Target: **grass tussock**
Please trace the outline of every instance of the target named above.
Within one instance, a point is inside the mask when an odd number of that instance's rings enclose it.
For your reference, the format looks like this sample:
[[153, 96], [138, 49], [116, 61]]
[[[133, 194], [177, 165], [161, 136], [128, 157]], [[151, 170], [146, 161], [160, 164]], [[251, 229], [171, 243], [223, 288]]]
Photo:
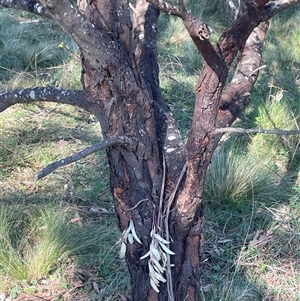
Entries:
[[[0, 252], [0, 290], [5, 291], [18, 287], [25, 289], [29, 283], [35, 283], [35, 289], [38, 289], [38, 284], [43, 280], [56, 273], [59, 267], [65, 267], [71, 270], [70, 259], [72, 259], [74, 263], [83, 261], [93, 263], [98, 265], [98, 279], [105, 279], [100, 276], [114, 275], [113, 269], [116, 269], [118, 273], [126, 270], [123, 264], [116, 265], [115, 261], [117, 253], [108, 248], [108, 244], [113, 245], [117, 238], [118, 231], [114, 227], [105, 221], [101, 224], [93, 222], [78, 223], [79, 219], [74, 218], [74, 213], [64, 207], [54, 204], [44, 207], [30, 206], [27, 210], [20, 212], [22, 206], [8, 206], [1, 203], [0, 212], [0, 243], [1, 247]], [[70, 274], [68, 279], [59, 278], [66, 283], [70, 281], [77, 276]], [[119, 279], [120, 283], [123, 282], [123, 289], [128, 284], [123, 272], [123, 279]], [[99, 259], [93, 257], [95, 252], [102, 256]], [[117, 287], [105, 290], [112, 293], [111, 289], [117, 291]], [[102, 286], [106, 287], [106, 282], [112, 279], [106, 279]], [[52, 276], [53, 279], [57, 278]]]
[[[1, 274], [9, 277], [15, 280], [21, 280], [25, 279], [30, 280], [34, 279], [38, 280], [49, 273], [59, 261], [67, 258], [68, 256], [84, 246], [81, 241], [80, 245], [78, 239], [83, 239], [78, 236], [74, 235], [76, 230], [66, 222], [66, 212], [61, 208], [50, 208], [22, 216], [18, 211], [21, 208], [14, 208], [7, 210], [2, 203], [1, 208], [0, 224], [1, 226], [1, 243], [2, 247], [1, 251], [0, 266]], [[16, 220], [18, 224], [22, 224], [22, 232], [14, 226]]]
[[239, 203], [250, 198], [254, 195], [262, 197], [270, 193], [273, 179], [273, 185], [276, 181], [276, 175], [262, 163], [258, 162], [256, 157], [246, 154], [237, 154], [232, 151], [225, 150], [221, 150], [216, 151], [213, 157], [206, 177], [205, 192], [205, 196], [208, 200], [219, 203], [226, 201], [231, 201]]

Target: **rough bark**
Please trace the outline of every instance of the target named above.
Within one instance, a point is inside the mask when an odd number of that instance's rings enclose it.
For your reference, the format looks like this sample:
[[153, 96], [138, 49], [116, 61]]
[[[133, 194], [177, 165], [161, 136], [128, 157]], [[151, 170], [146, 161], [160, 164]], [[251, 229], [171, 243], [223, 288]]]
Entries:
[[[287, 1], [247, 0], [242, 3], [235, 21], [223, 34], [216, 45], [210, 43], [210, 27], [191, 14], [179, 0], [177, 6], [156, 0], [137, 0], [131, 12], [127, 0], [79, 0], [76, 8], [67, 0], [14, 1], [0, 0], [0, 5], [29, 11], [52, 18], [72, 37], [79, 47], [81, 54], [83, 91], [67, 91], [49, 87], [19, 90], [0, 94], [0, 112], [16, 103], [32, 102], [37, 100], [61, 102], [78, 106], [94, 114], [99, 120], [104, 138], [128, 137], [129, 144], [111, 144], [107, 149], [110, 171], [111, 189], [114, 199], [119, 228], [122, 232], [133, 221], [138, 236], [142, 243], [127, 243], [126, 257], [132, 281], [132, 300], [200, 300], [200, 278], [202, 269], [201, 262], [204, 247], [203, 226], [203, 194], [205, 174], [214, 151], [222, 135], [216, 132], [216, 128], [230, 126], [249, 102], [249, 94], [258, 76], [263, 43], [268, 27], [267, 20], [276, 13], [299, 2], [294, 0]], [[195, 89], [196, 98], [192, 126], [185, 146], [182, 142], [176, 122], [159, 89], [159, 70], [157, 60], [157, 22], [160, 10], [172, 14], [182, 19], [191, 37], [204, 59], [204, 64]], [[148, 259], [139, 259], [149, 251], [151, 240], [150, 233], [153, 227], [159, 225], [167, 237], [172, 237], [171, 249], [176, 253], [170, 258], [175, 267], [166, 276], [169, 282], [159, 284], [159, 295], [150, 285]], [[237, 56], [238, 60], [235, 74], [230, 84], [226, 85], [228, 71]], [[164, 216], [164, 223], [160, 220]]]

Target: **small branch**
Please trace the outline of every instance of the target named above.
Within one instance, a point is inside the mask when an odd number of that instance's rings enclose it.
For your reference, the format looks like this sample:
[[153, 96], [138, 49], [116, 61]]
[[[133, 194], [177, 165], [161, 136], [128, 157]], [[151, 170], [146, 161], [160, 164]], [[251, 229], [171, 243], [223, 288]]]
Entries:
[[211, 44], [209, 40], [212, 30], [207, 24], [195, 17], [192, 13], [188, 11], [184, 5], [183, 0], [178, 0], [178, 4], [177, 6], [161, 0], [146, 0], [150, 3], [165, 13], [179, 17], [182, 19], [187, 30], [194, 43], [206, 62], [211, 66], [218, 65], [220, 66], [222, 63], [220, 58]]
[[294, 6], [300, 3], [300, 0], [277, 0], [275, 1], [270, 1], [265, 7], [263, 13], [263, 21], [268, 20], [277, 14], [286, 9]]
[[50, 18], [52, 19], [52, 18], [46, 9], [38, 2], [34, 0], [21, 0], [23, 1], [17, 0], [0, 0], [0, 6], [4, 7], [5, 8], [11, 8], [29, 12], [39, 16]]
[[[170, 242], [169, 225], [169, 218], [171, 207], [175, 198], [176, 193], [177, 193], [182, 180], [186, 172], [187, 168], [187, 164], [186, 162], [182, 169], [175, 187], [170, 196], [168, 200], [167, 206], [164, 213], [165, 215], [164, 219], [165, 235], [165, 239]], [[167, 254], [167, 264], [166, 268], [167, 276], [167, 287], [169, 295], [169, 300], [175, 300], [174, 295], [173, 287], [173, 282], [171, 268], [171, 263], [170, 254]]]
[[89, 155], [102, 149], [116, 145], [120, 145], [129, 144], [131, 143], [131, 139], [126, 136], [121, 136], [119, 137], [112, 137], [104, 140], [100, 142], [88, 147], [81, 151], [75, 154], [60, 160], [52, 163], [39, 172], [37, 173], [36, 178], [37, 180], [42, 178], [48, 175], [56, 170], [57, 168], [68, 165], [81, 159]]
[[264, 66], [261, 66], [252, 71], [248, 76], [245, 76], [249, 78], [254, 74], [260, 70], [266, 68], [266, 65], [262, 65]]
[[273, 130], [267, 129], [255, 128], [251, 129], [237, 128], [231, 127], [228, 127], [224, 128], [216, 128], [213, 132], [213, 134], [224, 133], [239, 133], [243, 134], [260, 133], [265, 134], [284, 135], [300, 135], [300, 130], [290, 130], [272, 129]]
[[35, 88], [21, 89], [0, 93], [0, 112], [1, 112], [13, 105], [19, 103], [30, 103], [38, 101], [44, 101], [60, 103], [73, 105], [88, 110], [90, 105], [87, 99], [87, 93], [81, 90], [68, 90], [57, 87], [37, 87]]
[[221, 50], [222, 56], [228, 68], [230, 67], [233, 62], [235, 57], [242, 51], [249, 36], [253, 32], [254, 28], [258, 26], [262, 20], [263, 11], [268, 0], [256, 0], [254, 1], [241, 1], [241, 4], [239, 8], [239, 12], [236, 19], [229, 28], [224, 31], [219, 40], [218, 45], [219, 49]]
[[183, 19], [184, 19], [187, 13], [188, 13], [183, 3], [183, 1], [179, 1], [179, 5], [177, 6], [164, 1], [158, 0], [147, 0], [147, 2], [151, 3], [151, 4], [159, 9], [165, 13], [172, 15], [177, 16]]

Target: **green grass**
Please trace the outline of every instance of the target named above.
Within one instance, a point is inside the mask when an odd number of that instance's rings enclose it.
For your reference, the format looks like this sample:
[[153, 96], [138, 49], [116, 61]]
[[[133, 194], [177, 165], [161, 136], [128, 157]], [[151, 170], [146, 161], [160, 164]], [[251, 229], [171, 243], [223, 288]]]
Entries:
[[[267, 100], [257, 107], [257, 115], [255, 122], [257, 127], [268, 129], [283, 129], [290, 130], [299, 128], [299, 119], [297, 112], [293, 112], [292, 108], [293, 104], [289, 105], [290, 101], [283, 90], [274, 88], [270, 90], [270, 94]], [[298, 136], [288, 136], [266, 135], [256, 135], [252, 141], [251, 148], [257, 157], [266, 156], [272, 156], [274, 157], [278, 154], [286, 154], [295, 152], [299, 146], [299, 141]]]
[[6, 82], [12, 88], [36, 85], [55, 85], [68, 86], [72, 88], [80, 88], [80, 69], [78, 63], [80, 60], [77, 54], [77, 48], [74, 42], [58, 29], [57, 25], [49, 20], [45, 21], [27, 13], [4, 9], [0, 9], [0, 28], [1, 32], [0, 43], [0, 89], [3, 89], [2, 85]]
[[264, 198], [264, 196], [269, 195], [270, 191], [274, 190], [275, 183], [278, 182], [278, 177], [275, 172], [273, 173], [271, 169], [264, 165], [263, 162], [258, 162], [256, 157], [246, 154], [238, 154], [233, 151], [220, 149], [215, 152], [208, 170], [206, 178], [205, 198], [215, 203], [230, 201], [234, 202], [238, 204], [250, 198], [254, 195]]
[[[126, 263], [119, 259], [115, 245], [119, 235], [113, 215], [102, 215], [106, 211], [113, 212], [112, 198], [109, 192], [108, 165], [105, 152], [100, 152], [57, 171], [41, 181], [35, 181], [35, 174], [52, 161], [68, 156], [101, 139], [100, 128], [94, 117], [76, 108], [54, 104], [17, 105], [0, 114], [0, 280], [0, 293], [4, 292], [11, 297], [41, 292], [58, 294], [57, 300], [120, 300], [119, 294], [129, 294], [130, 284]], [[205, 229], [206, 244], [203, 273], [201, 283], [203, 300], [249, 301], [270, 300], [300, 300], [299, 249], [299, 196], [300, 186], [298, 137], [281, 137], [256, 134], [247, 136], [233, 135], [227, 137], [213, 157], [206, 179], [205, 204]], [[0, 13], [0, 90], [41, 85], [58, 85], [69, 88], [80, 88], [80, 62], [75, 45], [52, 22], [24, 23], [19, 22], [38, 20], [34, 15], [2, 9]], [[252, 102], [236, 124], [245, 127], [283, 128], [288, 129], [297, 128], [299, 123], [300, 71], [300, 32], [295, 24], [300, 24], [299, 10], [293, 9], [271, 22], [263, 57], [266, 68], [261, 71], [258, 82], [252, 94]], [[163, 94], [178, 121], [182, 135], [185, 140], [191, 123], [194, 101], [194, 89], [202, 62], [181, 21], [163, 14], [160, 18], [159, 58], [160, 62], [160, 83]], [[213, 26], [212, 41], [216, 41], [230, 19], [225, 1], [187, 1], [194, 14]], [[96, 293], [95, 286], [99, 287], [100, 293]]]
[[[83, 220], [71, 210], [65, 205], [55, 203], [41, 206], [31, 204], [26, 206], [26, 210], [22, 212], [23, 206], [7, 205], [1, 204], [0, 211], [0, 289], [5, 291], [14, 288], [19, 288], [18, 293], [25, 292], [30, 283], [34, 292], [39, 289], [41, 281], [48, 278], [49, 291], [55, 287], [51, 280], [57, 280], [57, 272], [62, 268], [70, 269], [76, 275], [67, 274], [63, 277], [59, 275], [60, 281], [68, 288], [77, 274], [81, 273], [85, 265], [96, 266], [94, 278], [106, 289], [106, 293], [118, 292], [118, 286], [112, 286], [111, 277], [117, 272], [124, 292], [129, 280], [124, 275], [125, 267], [123, 262], [116, 262], [117, 254], [116, 250], [108, 249], [109, 245], [113, 246], [119, 233], [109, 220], [104, 220], [100, 223], [92, 220]], [[75, 268], [79, 264], [83, 264], [81, 269]]]

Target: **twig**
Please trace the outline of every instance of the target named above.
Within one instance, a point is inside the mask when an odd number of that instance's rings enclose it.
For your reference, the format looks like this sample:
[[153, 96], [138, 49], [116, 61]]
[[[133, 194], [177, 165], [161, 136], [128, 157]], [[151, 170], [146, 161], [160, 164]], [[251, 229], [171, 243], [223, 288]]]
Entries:
[[252, 71], [247, 77], [249, 78], [250, 77], [255, 73], [260, 70], [266, 68], [266, 65], [262, 65], [264, 66], [261, 66]]
[[41, 5], [38, 1], [32, 0], [13, 1], [11, 0], [0, 0], [0, 8], [4, 7], [7, 8], [11, 8], [29, 12], [35, 14], [39, 16], [46, 17], [52, 19], [52, 18], [49, 13], [45, 8], [45, 7]]
[[[169, 198], [166, 210], [164, 219], [165, 227], [165, 239], [170, 242], [169, 227], [169, 219], [170, 209], [173, 202], [176, 194], [178, 190], [180, 184], [183, 178], [186, 171], [187, 166], [186, 162], [182, 169], [179, 177], [175, 187]], [[167, 282], [168, 296], [168, 300], [172, 301], [175, 300], [174, 296], [173, 285], [171, 269], [171, 265], [170, 254], [166, 254], [167, 256]]]
[[129, 2], [129, 7], [133, 12], [133, 13], [137, 15], [138, 14], [134, 6], [130, 3]]
[[119, 137], [114, 137], [103, 140], [100, 142], [88, 147], [81, 151], [63, 159], [54, 162], [49, 165], [39, 172], [37, 173], [36, 178], [37, 180], [42, 178], [48, 175], [60, 167], [65, 166], [81, 159], [93, 153], [105, 148], [115, 145], [130, 144], [131, 140], [131, 139], [126, 136], [121, 136]]
[[157, 217], [158, 222], [158, 226], [162, 229], [162, 212], [163, 204], [165, 189], [166, 170], [166, 162], [164, 154], [163, 155], [163, 175], [161, 189], [160, 196], [160, 200], [158, 212], [158, 219]]
[[280, 12], [288, 8], [296, 5], [300, 3], [300, 1], [298, 0], [279, 0], [277, 1], [269, 1], [269, 4], [265, 5], [263, 15], [263, 21], [268, 20]]
[[271, 129], [267, 129], [257, 128], [249, 129], [230, 127], [226, 127], [228, 128], [216, 128], [213, 133], [213, 134], [224, 133], [226, 132], [231, 133], [239, 133], [243, 134], [258, 133], [266, 134], [285, 135], [298, 135], [300, 134], [300, 130], [291, 130]]
[[145, 202], [150, 201], [154, 207], [155, 209], [155, 206], [153, 202], [148, 199], [143, 199], [141, 200], [134, 206], [130, 208], [126, 208], [125, 210], [131, 211], [137, 208], [141, 203]]

